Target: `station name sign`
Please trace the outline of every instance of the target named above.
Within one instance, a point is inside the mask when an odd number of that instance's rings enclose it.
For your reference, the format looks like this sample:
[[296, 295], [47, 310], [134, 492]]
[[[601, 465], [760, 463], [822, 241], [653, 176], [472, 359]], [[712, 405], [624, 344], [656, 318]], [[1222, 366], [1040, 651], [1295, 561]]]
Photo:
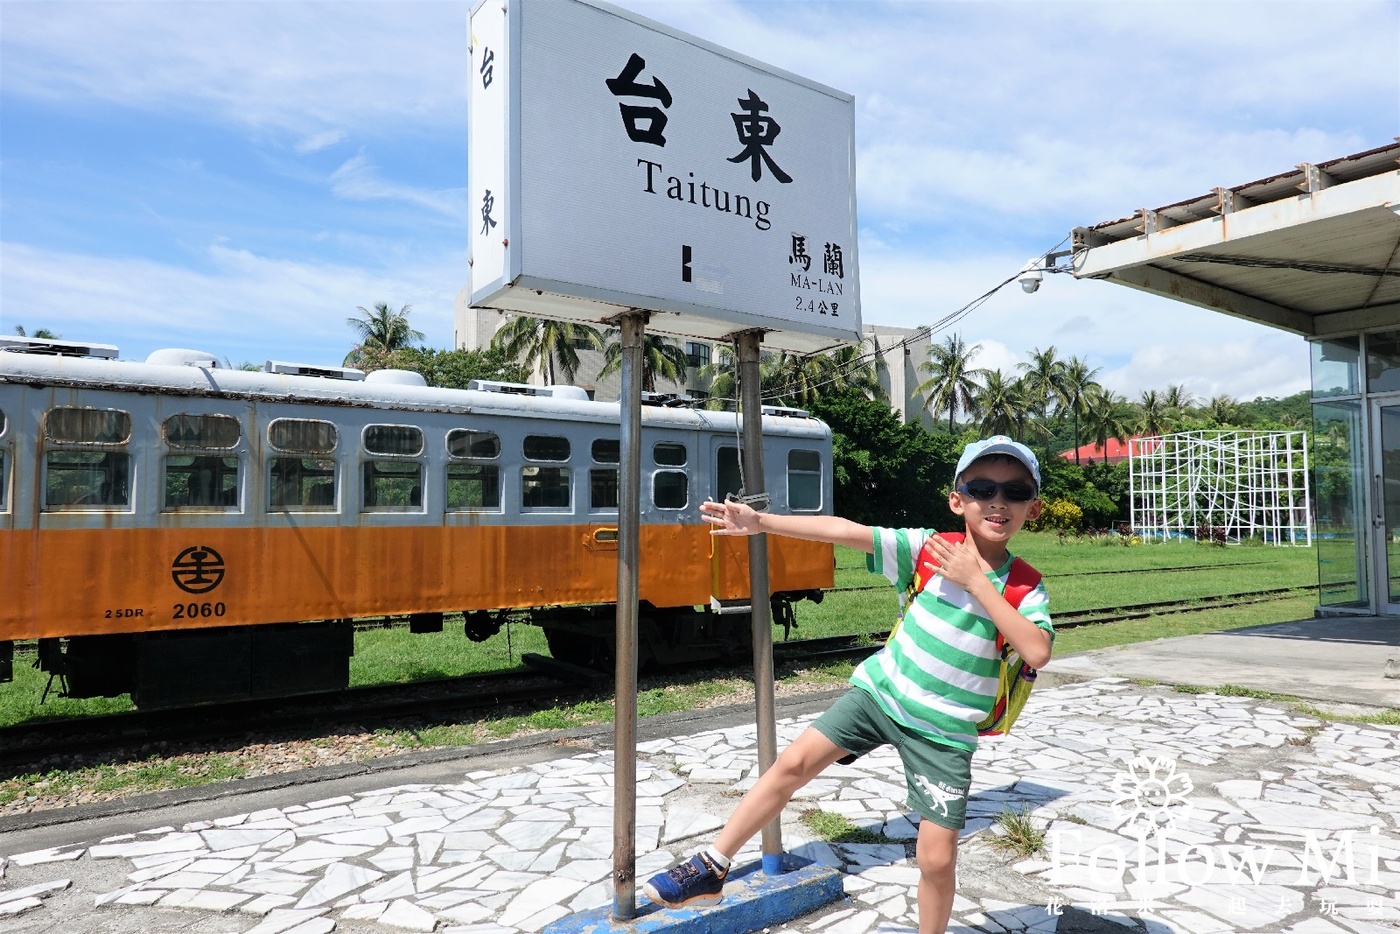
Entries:
[[744, 328], [765, 328], [765, 345], [807, 351], [860, 338], [859, 270], [856, 237], [853, 97], [594, 0], [488, 0], [472, 10], [469, 109], [469, 195], [471, 231], [471, 297], [472, 305], [596, 323], [632, 307], [653, 311], [647, 330], [715, 339]]

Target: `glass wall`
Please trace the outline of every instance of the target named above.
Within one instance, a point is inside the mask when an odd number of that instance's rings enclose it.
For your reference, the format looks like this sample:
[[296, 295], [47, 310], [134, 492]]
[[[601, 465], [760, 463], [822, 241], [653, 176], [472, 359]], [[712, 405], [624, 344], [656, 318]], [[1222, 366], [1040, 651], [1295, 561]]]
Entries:
[[1369, 604], [1366, 536], [1370, 525], [1366, 520], [1364, 500], [1365, 466], [1361, 400], [1314, 401], [1313, 463], [1319, 571], [1320, 605], [1365, 607]]
[[1312, 342], [1311, 347], [1311, 357], [1312, 395], [1314, 399], [1325, 397], [1355, 395], [1360, 393], [1359, 376], [1360, 336], [1353, 336], [1338, 339]]

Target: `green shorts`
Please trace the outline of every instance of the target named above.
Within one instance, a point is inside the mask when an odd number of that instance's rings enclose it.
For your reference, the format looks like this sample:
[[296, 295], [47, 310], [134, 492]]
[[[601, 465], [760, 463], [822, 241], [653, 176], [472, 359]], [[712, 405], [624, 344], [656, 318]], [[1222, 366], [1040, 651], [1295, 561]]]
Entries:
[[963, 829], [966, 818], [966, 800], [971, 780], [971, 752], [932, 741], [896, 724], [867, 691], [853, 687], [813, 723], [813, 727], [841, 748], [856, 755], [863, 755], [886, 743], [894, 745], [904, 765], [909, 806], [931, 822], [955, 830]]

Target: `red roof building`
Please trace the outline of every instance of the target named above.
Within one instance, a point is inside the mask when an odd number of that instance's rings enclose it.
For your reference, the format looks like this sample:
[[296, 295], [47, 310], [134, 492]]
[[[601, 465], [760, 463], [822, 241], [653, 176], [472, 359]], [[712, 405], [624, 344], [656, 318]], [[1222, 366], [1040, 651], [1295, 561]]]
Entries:
[[[1091, 462], [1098, 463], [1116, 464], [1128, 460], [1129, 456], [1129, 446], [1127, 442], [1121, 442], [1115, 439], [1109, 439], [1106, 449], [1096, 444], [1088, 444], [1061, 453], [1060, 456], [1072, 462], [1076, 461], [1076, 450], [1078, 454], [1078, 462], [1082, 465], [1086, 465]], [[1142, 436], [1135, 436], [1129, 440], [1140, 440]]]

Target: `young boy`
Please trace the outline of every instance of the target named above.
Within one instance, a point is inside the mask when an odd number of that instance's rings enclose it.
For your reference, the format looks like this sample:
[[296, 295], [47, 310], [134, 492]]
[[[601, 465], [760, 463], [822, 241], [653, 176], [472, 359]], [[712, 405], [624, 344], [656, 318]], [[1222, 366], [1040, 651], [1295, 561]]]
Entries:
[[764, 532], [849, 546], [867, 552], [869, 570], [884, 574], [903, 593], [913, 579], [914, 564], [926, 540], [933, 536], [940, 571], [905, 609], [901, 624], [887, 645], [855, 669], [850, 690], [786, 749], [741, 800], [713, 845], [682, 864], [651, 878], [643, 888], [649, 899], [668, 907], [712, 905], [718, 902], [730, 862], [747, 840], [780, 813], [793, 794], [836, 760], [889, 743], [897, 747], [905, 768], [909, 805], [922, 816], [917, 839], [919, 934], [943, 934], [950, 917], [959, 831], [963, 825], [978, 723], [989, 713], [997, 693], [998, 631], [1029, 666], [1039, 669], [1050, 660], [1053, 631], [1043, 582], [1014, 607], [1001, 595], [1013, 560], [1007, 546], [1014, 533], [1041, 512], [1039, 463], [1032, 451], [1002, 435], [969, 444], [959, 460], [948, 506], [965, 521], [965, 540], [955, 544], [927, 530], [872, 528], [837, 517], [764, 515], [743, 504], [706, 502], [700, 509], [716, 535], [748, 535]]

